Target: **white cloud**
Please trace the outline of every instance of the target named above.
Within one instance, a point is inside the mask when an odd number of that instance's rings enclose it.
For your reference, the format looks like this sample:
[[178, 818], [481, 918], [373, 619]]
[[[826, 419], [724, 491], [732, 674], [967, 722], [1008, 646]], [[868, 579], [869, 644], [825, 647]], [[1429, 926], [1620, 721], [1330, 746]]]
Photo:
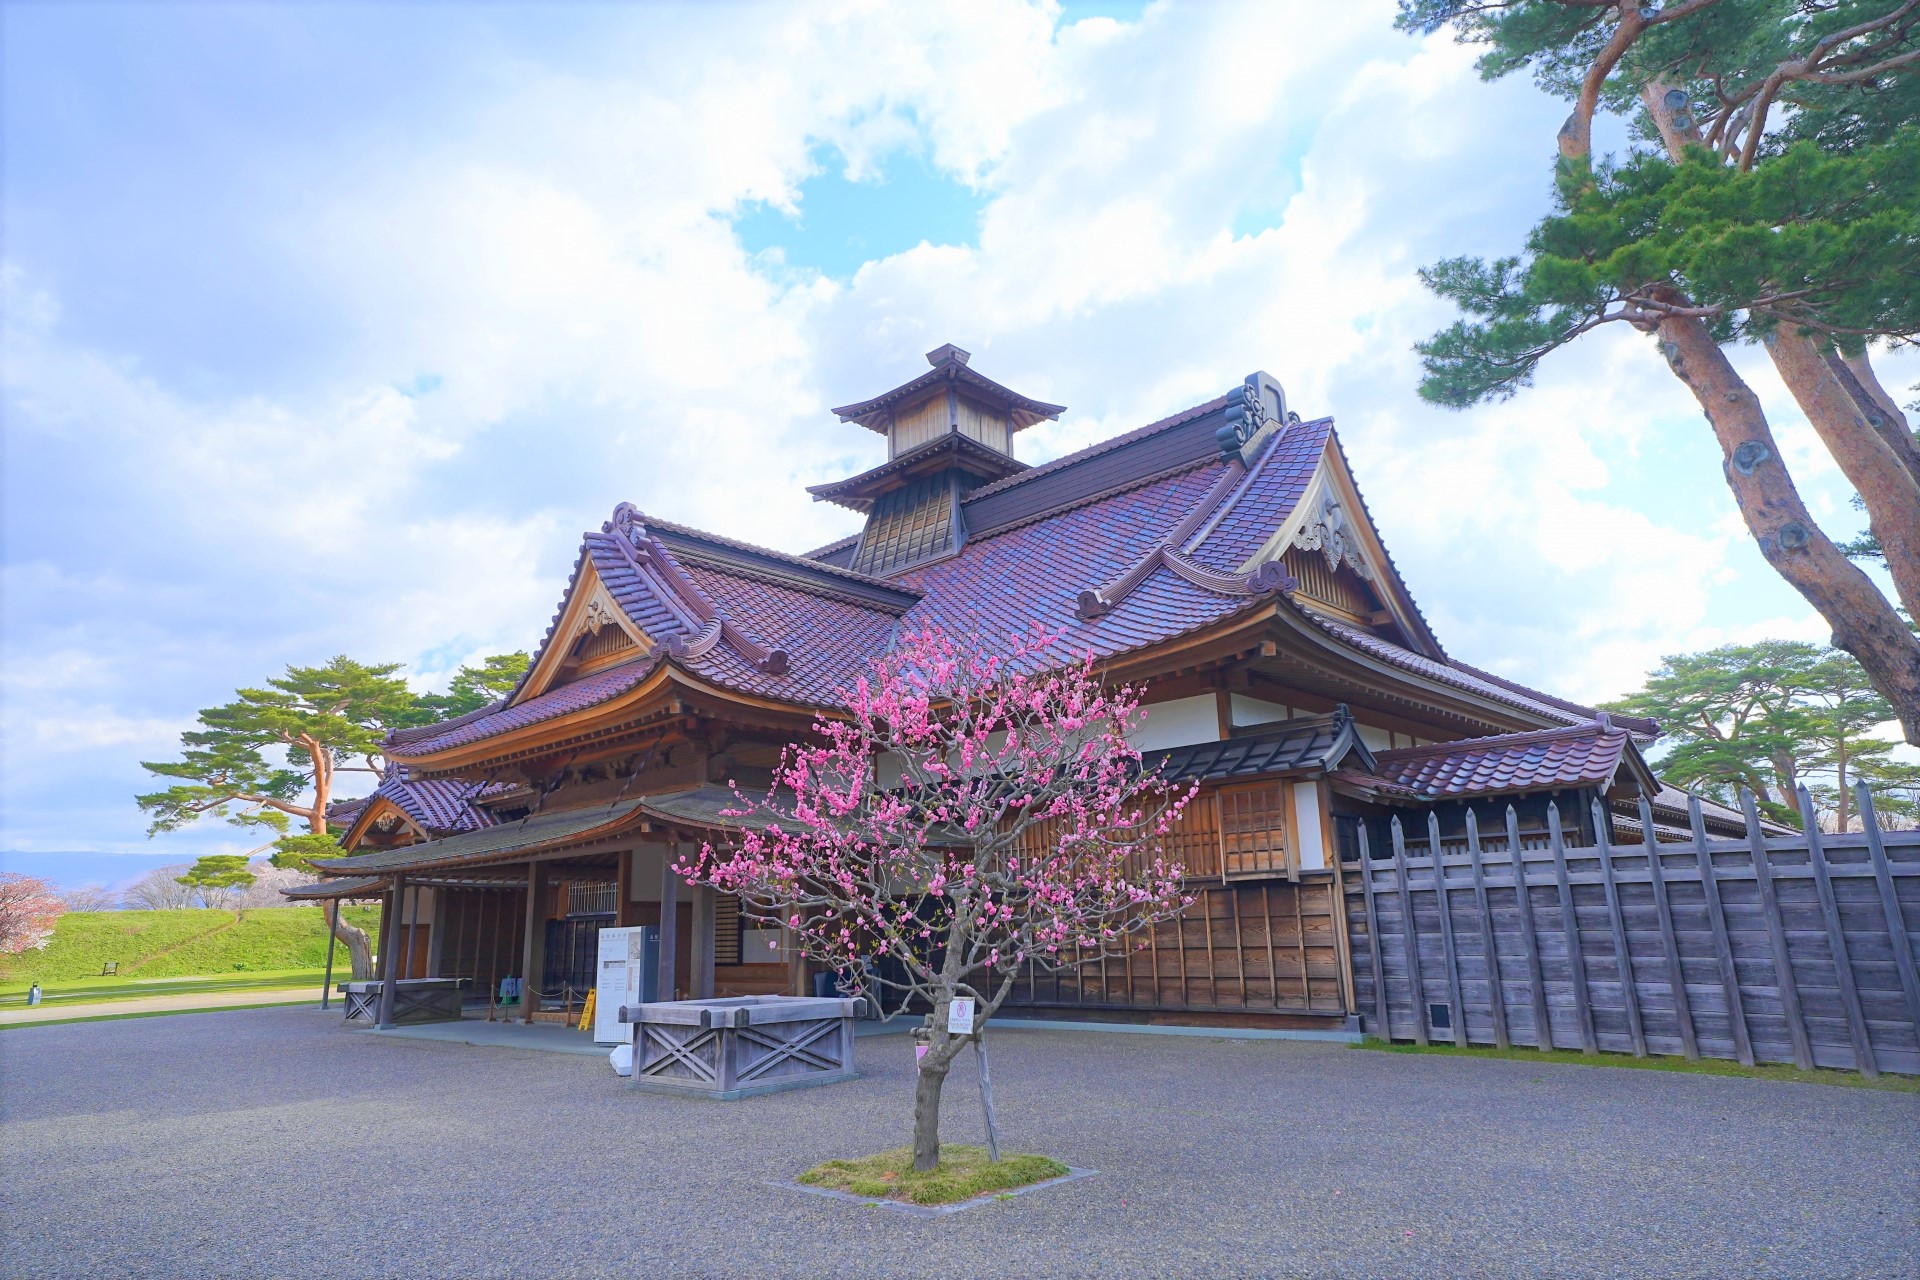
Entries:
[[[1707, 457], [1685, 504], [1637, 492], [1647, 458], [1695, 447], [1699, 411], [1633, 334], [1594, 338], [1548, 363], [1537, 388], [1506, 404], [1456, 416], [1420, 404], [1412, 344], [1449, 318], [1413, 273], [1444, 254], [1511, 249], [1546, 202], [1548, 141], [1564, 110], [1519, 80], [1483, 85], [1465, 49], [1395, 34], [1390, 3], [1151, 6], [1137, 24], [1090, 19], [1055, 31], [1050, 9], [1005, 1], [904, 6], [865, 0], [747, 14], [732, 6], [609, 10], [591, 67], [496, 53], [469, 78], [482, 86], [417, 130], [381, 120], [341, 150], [304, 157], [293, 138], [280, 180], [314, 197], [263, 232], [338, 314], [306, 377], [234, 388], [126, 355], [62, 318], [56, 291], [25, 267], [6, 268], [10, 487], [57, 478], [63, 494], [9, 550], [9, 653], [47, 654], [9, 675], [8, 739], [88, 747], [112, 820], [38, 801], [11, 776], [9, 811], [47, 847], [71, 821], [131, 830], [131, 745], [279, 665], [343, 652], [410, 661], [416, 679], [436, 682], [465, 659], [538, 641], [584, 529], [625, 498], [658, 515], [797, 550], [838, 537], [852, 519], [802, 491], [876, 461], [877, 441], [826, 410], [910, 374], [924, 349], [954, 339], [992, 376], [1072, 409], [1021, 438], [1024, 457], [1050, 456], [1214, 396], [1258, 366], [1279, 375], [1301, 413], [1334, 413], [1374, 511], [1441, 639], [1463, 658], [1577, 697], [1618, 693], [1664, 653], [1760, 627], [1807, 625], [1749, 549]], [[987, 197], [976, 245], [920, 245], [835, 280], [744, 252], [728, 219], [757, 200], [797, 211], [824, 143], [856, 180], [910, 150]], [[1763, 388], [1787, 449], [1839, 525], [1846, 495], [1777, 387]]]

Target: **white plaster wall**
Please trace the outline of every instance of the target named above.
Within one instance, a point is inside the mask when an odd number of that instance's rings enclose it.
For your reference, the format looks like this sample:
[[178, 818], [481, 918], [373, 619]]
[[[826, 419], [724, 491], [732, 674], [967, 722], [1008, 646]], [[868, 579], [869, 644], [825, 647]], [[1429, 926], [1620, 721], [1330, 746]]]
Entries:
[[1234, 726], [1263, 724], [1293, 718], [1297, 713], [1288, 706], [1239, 694], [1231, 694], [1231, 721]]
[[1320, 784], [1313, 781], [1302, 781], [1293, 783], [1293, 788], [1300, 870], [1317, 870], [1326, 867], [1323, 831], [1320, 812]]
[[1363, 724], [1356, 725], [1358, 735], [1363, 743], [1372, 751], [1384, 751], [1391, 749], [1391, 737], [1387, 730]]
[[1128, 737], [1137, 750], [1145, 751], [1219, 740], [1218, 705], [1212, 693], [1146, 705], [1146, 719]]

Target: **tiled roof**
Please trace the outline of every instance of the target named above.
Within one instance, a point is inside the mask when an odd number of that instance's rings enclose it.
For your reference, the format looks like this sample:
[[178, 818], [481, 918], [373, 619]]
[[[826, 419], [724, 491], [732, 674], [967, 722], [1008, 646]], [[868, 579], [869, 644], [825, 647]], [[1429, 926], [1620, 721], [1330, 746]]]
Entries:
[[[322, 864], [322, 874], [361, 877], [455, 868], [514, 859], [548, 846], [609, 837], [633, 822], [647, 817], [709, 829], [738, 827], [742, 820], [726, 811], [742, 807], [738, 798], [725, 786], [703, 785], [681, 791], [541, 813], [486, 829], [454, 835], [415, 844], [335, 859]], [[351, 883], [379, 884], [379, 880], [357, 879]], [[754, 820], [763, 826], [768, 819], [758, 814]], [[783, 819], [774, 819], [777, 825], [793, 825]]]
[[322, 900], [341, 899], [373, 894], [383, 890], [386, 882], [382, 877], [334, 877], [307, 884], [281, 889], [282, 896], [298, 900]]
[[[1273, 583], [1221, 582], [1254, 555], [1296, 507], [1334, 437], [1330, 420], [1292, 421], [1270, 435], [1245, 472], [1221, 457], [1213, 436], [1228, 398], [1221, 398], [976, 490], [961, 503], [970, 538], [956, 553], [885, 580], [643, 516], [623, 506], [604, 531], [586, 534], [568, 591], [572, 595], [589, 561], [627, 617], [659, 645], [650, 654], [506, 707], [496, 705], [443, 724], [392, 735], [390, 749], [409, 758], [429, 754], [619, 697], [667, 662], [713, 684], [802, 707], [831, 706], [906, 629], [936, 629], [998, 640], [1040, 625], [1063, 634], [1051, 659], [1086, 654], [1107, 658], [1149, 647], [1271, 604]], [[1290, 604], [1328, 637], [1325, 641], [1556, 724], [1589, 720], [1593, 712]], [[1108, 610], [1084, 619], [1076, 612], [1080, 593], [1117, 581], [1129, 588]], [[1160, 555], [1170, 535], [1189, 517], [1194, 533], [1174, 555]], [[565, 598], [541, 648], [553, 644]], [[1200, 521], [1195, 510], [1215, 501], [1214, 513]]]
[[320, 869], [329, 874], [385, 873], [425, 866], [446, 866], [482, 862], [516, 855], [556, 841], [573, 840], [603, 827], [614, 827], [635, 813], [641, 801], [627, 801], [548, 813], [534, 814], [520, 820], [417, 844], [353, 855], [323, 863]]
[[414, 737], [402, 742], [390, 740], [388, 750], [393, 755], [422, 756], [480, 740], [607, 701], [635, 687], [658, 667], [661, 657], [659, 649], [645, 656], [604, 670], [560, 686], [509, 708], [489, 707], [483, 714], [438, 726], [442, 731], [429, 737]]
[[1450, 799], [1532, 792], [1560, 788], [1609, 787], [1625, 762], [1638, 763], [1629, 733], [1598, 722], [1587, 725], [1494, 736], [1376, 753], [1373, 774], [1343, 768], [1337, 775], [1341, 780], [1376, 790], [1388, 789], [1425, 800]]
[[1168, 781], [1217, 780], [1275, 773], [1333, 768], [1351, 754], [1358, 755], [1363, 767], [1371, 763], [1371, 755], [1358, 738], [1344, 709], [1333, 714], [1298, 718], [1268, 731], [1217, 741], [1145, 752], [1142, 756], [1142, 769], [1159, 771]]

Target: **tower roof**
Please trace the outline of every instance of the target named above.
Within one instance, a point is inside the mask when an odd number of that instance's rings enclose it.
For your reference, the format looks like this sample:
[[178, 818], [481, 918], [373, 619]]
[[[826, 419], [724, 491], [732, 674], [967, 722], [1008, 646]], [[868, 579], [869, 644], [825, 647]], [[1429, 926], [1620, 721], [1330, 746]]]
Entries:
[[841, 420], [854, 422], [883, 435], [888, 431], [890, 412], [926, 398], [928, 394], [948, 385], [965, 389], [970, 396], [986, 402], [1007, 414], [1015, 431], [1058, 417], [1066, 407], [1025, 397], [969, 368], [970, 353], [949, 342], [926, 354], [931, 370], [871, 399], [832, 410]]

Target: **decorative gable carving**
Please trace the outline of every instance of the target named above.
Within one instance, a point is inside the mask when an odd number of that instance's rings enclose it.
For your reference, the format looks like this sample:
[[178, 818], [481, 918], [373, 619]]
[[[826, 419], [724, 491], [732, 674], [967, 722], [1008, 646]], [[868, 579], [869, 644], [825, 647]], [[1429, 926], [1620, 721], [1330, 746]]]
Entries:
[[1323, 553], [1330, 571], [1336, 571], [1344, 564], [1365, 580], [1372, 581], [1375, 575], [1360, 546], [1354, 530], [1349, 524], [1343, 504], [1330, 485], [1321, 489], [1317, 509], [1295, 531], [1291, 540], [1294, 547]]

